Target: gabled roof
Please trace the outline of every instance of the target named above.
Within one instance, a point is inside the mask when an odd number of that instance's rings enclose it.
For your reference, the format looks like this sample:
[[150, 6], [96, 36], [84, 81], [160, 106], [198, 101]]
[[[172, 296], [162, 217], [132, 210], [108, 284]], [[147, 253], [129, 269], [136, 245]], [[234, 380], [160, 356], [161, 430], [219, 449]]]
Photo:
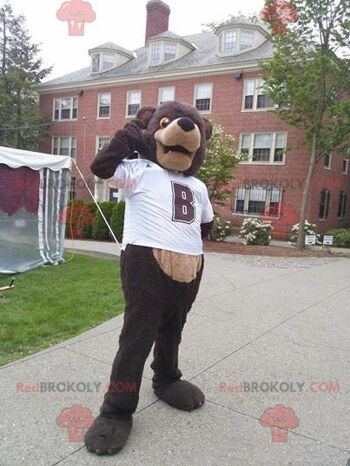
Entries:
[[79, 85], [96, 83], [98, 85], [99, 81], [103, 81], [117, 79], [151, 77], [160, 73], [166, 74], [186, 72], [189, 70], [199, 71], [206, 68], [210, 69], [216, 67], [232, 65], [233, 68], [236, 65], [244, 68], [244, 66], [271, 58], [273, 54], [272, 44], [268, 37], [260, 46], [237, 55], [221, 57], [217, 54], [217, 36], [211, 32], [203, 32], [198, 34], [181, 37], [171, 32], [159, 34], [160, 37], [180, 37], [181, 40], [193, 45], [193, 49], [183, 57], [171, 62], [166, 63], [155, 67], [149, 67], [147, 53], [147, 47], [142, 47], [134, 51], [134, 57], [127, 62], [117, 67], [99, 74], [90, 75], [90, 66], [79, 70], [45, 82], [38, 87], [39, 92], [47, 88], [56, 87], [73, 86], [75, 82]]
[[89, 54], [93, 53], [91, 52], [96, 52], [100, 50], [106, 50], [118, 52], [128, 56], [131, 58], [134, 56], [132, 51], [131, 51], [119, 46], [112, 42], [107, 42], [91, 49], [88, 50]]

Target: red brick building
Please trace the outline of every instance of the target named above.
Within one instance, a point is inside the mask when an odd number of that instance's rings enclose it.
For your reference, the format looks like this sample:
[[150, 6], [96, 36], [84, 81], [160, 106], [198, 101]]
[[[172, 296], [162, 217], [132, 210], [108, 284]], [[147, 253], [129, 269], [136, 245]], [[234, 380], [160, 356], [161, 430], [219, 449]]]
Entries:
[[[262, 27], [242, 19], [226, 25], [215, 34], [208, 32], [182, 37], [168, 31], [170, 8], [160, 0], [152, 0], [147, 3], [146, 35], [145, 46], [131, 52], [109, 42], [89, 50], [91, 66], [42, 84], [39, 91], [41, 109], [52, 121], [50, 128], [51, 141], [43, 142], [41, 150], [75, 157], [79, 166], [99, 200], [117, 199], [117, 190], [106, 183], [94, 178], [89, 169], [90, 162], [98, 151], [129, 118], [133, 118], [141, 105], [158, 105], [162, 101], [175, 99], [193, 104], [207, 117], [218, 123], [235, 136], [238, 149], [247, 156], [247, 161], [240, 164], [235, 172], [235, 178], [231, 186], [232, 198], [225, 207], [217, 209], [238, 227], [247, 216], [263, 216], [273, 223], [275, 237], [286, 238], [291, 225], [297, 221], [308, 164], [308, 154], [300, 145], [302, 133], [278, 119], [270, 110], [274, 107], [260, 90], [261, 85], [259, 63], [272, 57], [272, 48], [268, 32]], [[350, 177], [349, 162], [336, 154], [331, 154], [319, 162], [314, 178], [307, 218], [318, 225], [320, 231], [350, 226], [350, 216], [347, 200], [350, 193]], [[77, 198], [88, 199], [87, 191], [77, 174], [73, 174], [73, 189]]]

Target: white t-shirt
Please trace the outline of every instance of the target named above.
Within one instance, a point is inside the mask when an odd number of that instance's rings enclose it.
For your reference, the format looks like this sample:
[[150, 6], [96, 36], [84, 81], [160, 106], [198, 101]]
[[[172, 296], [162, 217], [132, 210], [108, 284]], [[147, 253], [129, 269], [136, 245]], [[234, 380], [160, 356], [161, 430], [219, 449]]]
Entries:
[[191, 255], [199, 255], [203, 253], [200, 224], [211, 222], [214, 216], [207, 189], [203, 182], [192, 176], [185, 176], [181, 173], [169, 171], [146, 159], [124, 160], [117, 168], [112, 178], [122, 189], [126, 204], [122, 249], [124, 250], [127, 244], [131, 244], [168, 250]]

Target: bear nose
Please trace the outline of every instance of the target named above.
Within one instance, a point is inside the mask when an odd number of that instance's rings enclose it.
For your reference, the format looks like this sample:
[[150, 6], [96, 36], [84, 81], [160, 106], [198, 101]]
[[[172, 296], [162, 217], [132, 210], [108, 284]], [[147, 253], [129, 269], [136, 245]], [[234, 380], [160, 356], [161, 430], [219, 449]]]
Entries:
[[186, 132], [188, 132], [194, 129], [195, 127], [194, 123], [193, 122], [190, 118], [185, 117], [181, 117], [177, 122], [177, 123], [181, 128], [183, 130]]

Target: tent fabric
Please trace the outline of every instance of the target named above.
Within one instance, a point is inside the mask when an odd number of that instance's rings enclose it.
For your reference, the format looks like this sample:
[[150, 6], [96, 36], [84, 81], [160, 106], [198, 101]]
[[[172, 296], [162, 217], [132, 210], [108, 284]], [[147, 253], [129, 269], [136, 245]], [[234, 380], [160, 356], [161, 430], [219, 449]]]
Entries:
[[[14, 162], [9, 160], [9, 152], [4, 156], [4, 151], [0, 147], [0, 273], [14, 273], [27, 271], [42, 265], [56, 265], [63, 261], [66, 214], [66, 209], [70, 179], [70, 157], [60, 157], [64, 161], [58, 161], [57, 157], [45, 154], [37, 154], [24, 151], [19, 151], [25, 154], [20, 157], [17, 150], [9, 149], [14, 155]], [[51, 167], [52, 157], [54, 162]]]
[[39, 190], [40, 176], [38, 171], [34, 171], [26, 167], [22, 167], [14, 169], [2, 164], [0, 171], [0, 210], [1, 210], [11, 216], [21, 208], [25, 208], [28, 212], [34, 214], [38, 211], [39, 199]]
[[11, 168], [18, 168], [24, 166], [31, 168], [33, 170], [39, 170], [45, 168], [49, 168], [54, 171], [65, 169], [71, 169], [72, 162], [70, 157], [66, 156], [60, 156], [16, 149], [4, 147], [0, 146], [0, 163], [4, 164]]

